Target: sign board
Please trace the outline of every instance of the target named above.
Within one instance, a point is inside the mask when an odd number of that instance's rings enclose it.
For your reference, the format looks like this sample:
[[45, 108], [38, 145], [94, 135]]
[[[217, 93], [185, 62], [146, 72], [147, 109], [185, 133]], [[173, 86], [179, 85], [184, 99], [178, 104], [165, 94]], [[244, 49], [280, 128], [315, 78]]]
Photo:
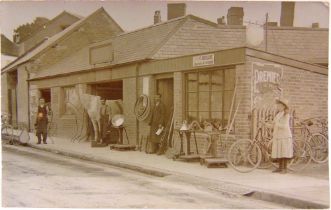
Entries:
[[195, 56], [193, 58], [193, 67], [205, 66], [210, 65], [214, 65], [214, 54], [207, 54], [203, 55]]
[[252, 93], [253, 99], [253, 108], [259, 108], [267, 106], [272, 106], [274, 103], [274, 99], [280, 97], [282, 93], [281, 82], [283, 78], [283, 68], [281, 65], [264, 63], [260, 63], [254, 62], [252, 65], [252, 69], [253, 89]]

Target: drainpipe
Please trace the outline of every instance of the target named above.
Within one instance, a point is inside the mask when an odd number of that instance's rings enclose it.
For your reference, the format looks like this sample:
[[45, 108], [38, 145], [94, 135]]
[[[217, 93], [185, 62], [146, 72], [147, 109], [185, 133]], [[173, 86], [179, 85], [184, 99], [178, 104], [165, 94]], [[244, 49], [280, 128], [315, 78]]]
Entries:
[[[139, 95], [139, 90], [138, 92], [139, 84], [139, 71], [141, 64], [142, 63], [138, 63], [136, 67], [136, 76], [135, 74], [136, 78], [136, 100], [138, 99]], [[139, 128], [139, 122], [137, 118], [136, 119], [136, 129], [137, 133], [136, 138], [136, 146], [140, 145], [139, 144], [139, 133], [140, 135]]]
[[27, 81], [28, 85], [27, 83], [28, 87], [27, 89], [28, 99], [28, 131], [30, 131], [30, 93], [29, 95], [30, 91], [29, 93], [30, 88], [30, 84], [29, 79], [30, 81], [30, 75], [29, 71], [28, 71], [26, 66], [25, 65], [25, 70], [27, 74]]

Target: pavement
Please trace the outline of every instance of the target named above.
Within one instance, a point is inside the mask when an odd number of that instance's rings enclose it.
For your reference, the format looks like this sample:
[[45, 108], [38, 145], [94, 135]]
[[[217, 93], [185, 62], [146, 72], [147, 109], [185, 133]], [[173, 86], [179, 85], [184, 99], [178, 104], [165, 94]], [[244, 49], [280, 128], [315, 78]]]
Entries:
[[[179, 180], [193, 184], [198, 184], [212, 190], [234, 195], [246, 196], [262, 200], [283, 204], [297, 208], [329, 209], [330, 204], [328, 164], [312, 164], [301, 172], [291, 172], [284, 174], [272, 173], [270, 169], [257, 169], [248, 173], [239, 173], [230, 167], [226, 168], [208, 168], [197, 163], [191, 162], [176, 161], [169, 159], [164, 155], [147, 154], [139, 151], [122, 151], [110, 150], [109, 146], [105, 147], [91, 147], [90, 142], [71, 142], [70, 139], [52, 137], [48, 139], [48, 144], [36, 144], [37, 140], [34, 134], [30, 132], [30, 140], [27, 146], [33, 148], [71, 157], [106, 164], [140, 172], [160, 177]], [[3, 145], [3, 147], [10, 148], [14, 148], [20, 150], [20, 148], [10, 145]]]

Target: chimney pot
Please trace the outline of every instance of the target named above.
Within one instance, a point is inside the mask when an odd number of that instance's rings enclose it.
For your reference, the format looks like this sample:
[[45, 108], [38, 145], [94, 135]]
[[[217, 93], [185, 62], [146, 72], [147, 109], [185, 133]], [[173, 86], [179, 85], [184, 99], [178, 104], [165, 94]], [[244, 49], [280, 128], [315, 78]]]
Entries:
[[292, 26], [293, 28], [294, 12], [295, 6], [295, 2], [282, 2], [281, 5], [281, 11], [280, 26]]
[[225, 18], [223, 15], [222, 17], [217, 19], [218, 24], [221, 25], [225, 25]]
[[319, 28], [319, 23], [312, 23], [312, 28]]
[[232, 8], [228, 9], [227, 20], [227, 24], [230, 25], [243, 25], [243, 22], [244, 12], [242, 7], [230, 7]]
[[155, 10], [154, 19], [154, 24], [160, 23], [161, 21], [161, 14], [159, 10], [157, 10], [156, 12]]
[[167, 5], [168, 9], [168, 20], [170, 20], [176, 18], [181, 17], [186, 15], [186, 4], [184, 3], [170, 3]]

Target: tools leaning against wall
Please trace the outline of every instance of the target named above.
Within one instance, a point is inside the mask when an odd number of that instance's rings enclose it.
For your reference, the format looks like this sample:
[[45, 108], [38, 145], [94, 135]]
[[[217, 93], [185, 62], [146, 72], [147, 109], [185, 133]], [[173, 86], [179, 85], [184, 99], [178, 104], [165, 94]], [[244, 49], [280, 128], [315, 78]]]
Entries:
[[169, 148], [170, 140], [171, 135], [172, 137], [173, 129], [174, 115], [174, 111], [172, 107], [170, 114], [169, 119], [165, 128], [162, 133], [162, 135], [160, 143], [160, 147], [158, 153], [159, 155], [164, 154], [167, 149], [168, 146]]

